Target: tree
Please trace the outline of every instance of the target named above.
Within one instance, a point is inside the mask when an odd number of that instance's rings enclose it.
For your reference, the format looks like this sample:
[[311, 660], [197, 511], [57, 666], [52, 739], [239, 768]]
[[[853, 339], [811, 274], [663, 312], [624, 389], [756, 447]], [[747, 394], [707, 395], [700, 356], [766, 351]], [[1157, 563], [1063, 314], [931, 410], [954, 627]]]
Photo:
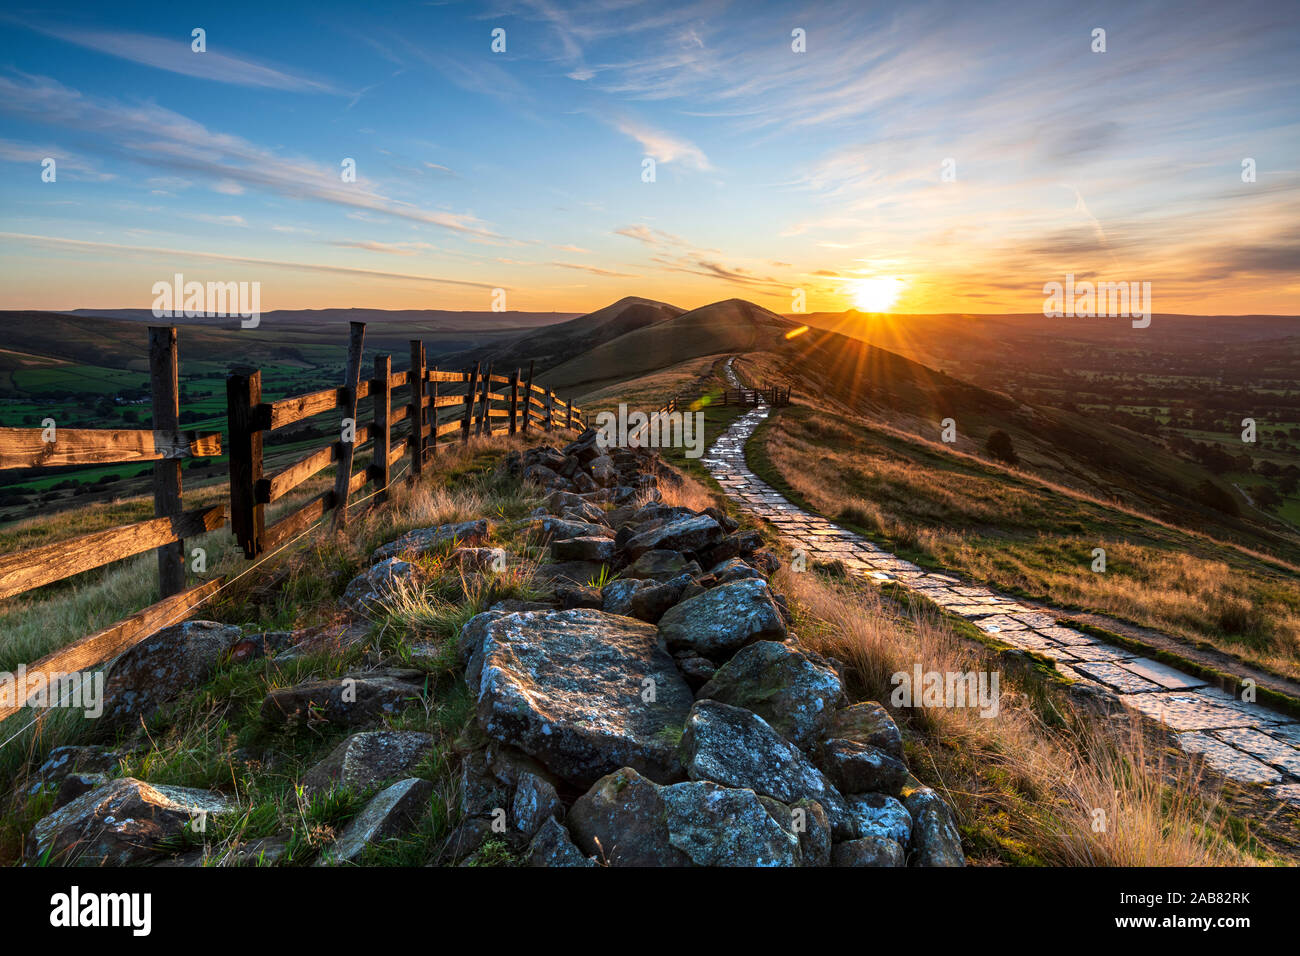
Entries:
[[988, 454], [994, 458], [1013, 465], [1018, 463], [1018, 456], [1014, 450], [1011, 438], [1006, 432], [999, 429], [992, 432], [987, 439], [985, 448]]

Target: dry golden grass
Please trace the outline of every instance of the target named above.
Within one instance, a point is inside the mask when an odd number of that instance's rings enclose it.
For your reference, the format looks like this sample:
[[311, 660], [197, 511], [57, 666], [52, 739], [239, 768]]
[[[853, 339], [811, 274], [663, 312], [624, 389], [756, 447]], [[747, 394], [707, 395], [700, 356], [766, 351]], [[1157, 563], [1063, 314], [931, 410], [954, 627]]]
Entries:
[[[1159, 546], [1121, 537], [1105, 534], [1107, 505], [1075, 494], [1063, 503], [1053, 488], [1042, 493], [989, 476], [942, 471], [870, 443], [861, 430], [837, 421], [819, 418], [799, 423], [778, 422], [763, 435], [763, 453], [792, 489], [815, 510], [887, 538], [894, 547], [918, 552], [995, 587], [1032, 595], [1046, 601], [1108, 614], [1187, 639], [1205, 640], [1244, 659], [1300, 679], [1300, 589], [1261, 567], [1252, 573], [1225, 548], [1221, 560], [1174, 549], [1179, 539], [1158, 522], [1136, 529], [1135, 537], [1160, 538]], [[1091, 548], [1106, 549], [1107, 573], [1091, 571]], [[1063, 528], [1066, 519], [1077, 519], [1074, 531]]]
[[911, 672], [918, 661], [925, 672], [1000, 672], [1001, 705], [997, 717], [984, 718], [976, 707], [890, 709], [909, 737], [909, 761], [915, 773], [942, 791], [960, 818], [969, 854], [981, 862], [1027, 862], [1069, 866], [1166, 866], [1247, 865], [1254, 862], [1233, 845], [1218, 809], [1216, 791], [1184, 766], [1175, 766], [1146, 745], [1137, 718], [1116, 720], [1083, 713], [1032, 675], [1018, 676], [1000, 668], [994, 652], [954, 632], [941, 619], [921, 612], [903, 619], [886, 607], [877, 592], [815, 575], [782, 570], [775, 582], [795, 607], [802, 642], [823, 654], [842, 660], [853, 668], [856, 696], [888, 703], [895, 672]]

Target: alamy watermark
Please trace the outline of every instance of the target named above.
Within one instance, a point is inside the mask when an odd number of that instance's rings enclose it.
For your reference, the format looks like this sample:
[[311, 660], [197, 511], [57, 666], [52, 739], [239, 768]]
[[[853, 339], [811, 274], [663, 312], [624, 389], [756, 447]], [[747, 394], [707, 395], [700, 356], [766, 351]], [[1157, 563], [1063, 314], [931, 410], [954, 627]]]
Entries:
[[891, 694], [891, 702], [895, 708], [942, 708], [977, 707], [982, 718], [995, 718], [999, 711], [999, 672], [951, 672], [923, 671], [919, 662], [912, 673], [902, 671], [891, 674], [891, 684], [895, 686]]
[[700, 458], [704, 451], [704, 412], [657, 411], [649, 414], [639, 411], [629, 411], [626, 403], [619, 403], [618, 412], [602, 412], [596, 416], [597, 444], [600, 448], [617, 447], [683, 448], [687, 458]]
[[1092, 282], [1084, 280], [1076, 283], [1073, 273], [1068, 273], [1063, 284], [1052, 280], [1043, 286], [1044, 301], [1043, 310], [1044, 317], [1131, 317], [1133, 328], [1147, 328], [1151, 321], [1151, 285], [1150, 281], [1136, 282]]
[[85, 718], [94, 719], [102, 716], [104, 699], [104, 671], [96, 671], [92, 673], [34, 672], [29, 676], [25, 664], [20, 664], [15, 672], [0, 673], [0, 707], [31, 706], [41, 708], [63, 707], [83, 710]]
[[151, 290], [154, 297], [152, 313], [155, 318], [194, 317], [240, 317], [242, 328], [256, 328], [260, 322], [260, 281], [201, 282], [185, 280], [183, 274], [176, 272], [172, 282], [163, 281], [155, 282]]

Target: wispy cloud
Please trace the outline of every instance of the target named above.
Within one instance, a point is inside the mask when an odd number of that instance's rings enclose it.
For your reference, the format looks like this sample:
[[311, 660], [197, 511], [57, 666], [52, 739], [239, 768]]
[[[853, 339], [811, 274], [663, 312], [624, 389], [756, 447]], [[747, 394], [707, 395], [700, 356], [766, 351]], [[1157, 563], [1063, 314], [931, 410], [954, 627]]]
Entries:
[[646, 154], [663, 164], [678, 163], [704, 172], [712, 169], [707, 157], [701, 149], [690, 142], [674, 135], [657, 129], [639, 120], [629, 117], [623, 117], [612, 121], [615, 129], [638, 142]]
[[121, 31], [76, 29], [60, 26], [35, 26], [38, 32], [103, 54], [174, 73], [202, 79], [248, 87], [265, 88], [296, 92], [342, 93], [330, 84], [291, 72], [286, 68], [273, 66], [222, 52], [215, 48], [200, 53], [192, 50], [190, 39], [175, 39]]

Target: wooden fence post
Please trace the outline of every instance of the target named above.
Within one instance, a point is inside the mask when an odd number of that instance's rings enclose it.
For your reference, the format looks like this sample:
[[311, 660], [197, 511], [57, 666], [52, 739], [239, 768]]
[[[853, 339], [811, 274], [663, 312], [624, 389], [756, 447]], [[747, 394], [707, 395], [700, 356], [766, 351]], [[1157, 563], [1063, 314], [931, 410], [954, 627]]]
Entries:
[[410, 441], [412, 477], [417, 476], [423, 470], [423, 401], [425, 393], [425, 355], [423, 341], [410, 339], [410, 403], [408, 415], [411, 434]]
[[351, 420], [351, 441], [346, 438], [348, 430], [346, 425], [340, 437], [340, 450], [335, 480], [333, 528], [337, 531], [347, 527], [347, 508], [356, 441], [358, 396], [365, 329], [365, 322], [350, 322], [349, 350], [344, 387], [343, 421]]
[[462, 443], [468, 443], [470, 435], [474, 400], [476, 396], [480, 363], [476, 363], [469, 375], [468, 385], [465, 397], [465, 406], [462, 423]]
[[261, 422], [257, 420], [256, 410], [261, 403], [261, 386], [260, 371], [246, 368], [233, 369], [227, 377], [230, 495], [230, 522], [232, 531], [248, 559], [254, 558], [261, 552], [265, 529], [264, 506], [255, 500], [255, 486], [263, 476]]
[[490, 405], [491, 377], [493, 363], [489, 362], [482, 379], [482, 397], [475, 429], [475, 435], [482, 435], [486, 426], [489, 436], [491, 427], [488, 417], [488, 410]]
[[429, 421], [430, 435], [428, 447], [429, 455], [436, 456], [438, 452], [438, 410], [437, 406], [439, 394], [439, 383], [437, 379], [437, 368], [430, 370], [430, 379], [431, 391], [429, 396], [430, 400], [428, 417]]
[[509, 434], [513, 436], [517, 433], [518, 427], [517, 419], [519, 399], [520, 369], [516, 368], [511, 376], [510, 387], [511, 392], [510, 399]]
[[374, 372], [375, 378], [380, 384], [378, 388], [372, 387], [373, 420], [372, 424], [373, 446], [371, 473], [378, 489], [377, 501], [383, 502], [388, 498], [387, 491], [390, 481], [390, 457], [391, 437], [389, 420], [391, 409], [391, 356], [384, 355], [375, 357]]
[[548, 432], [552, 431], [554, 426], [554, 390], [548, 388], [545, 413], [545, 430]]
[[[148, 331], [150, 377], [154, 431], [179, 432], [179, 403], [177, 329], [173, 327], [150, 327]], [[182, 462], [178, 460], [163, 460], [155, 463], [153, 477], [155, 518], [179, 515], [182, 510]], [[182, 592], [185, 585], [185, 545], [183, 540], [157, 548], [160, 597], [166, 598]]]
[[523, 432], [527, 435], [531, 426], [530, 420], [533, 389], [532, 387], [533, 383], [534, 361], [530, 361], [526, 384], [524, 390]]
[[572, 398], [570, 398], [569, 402], [566, 406], [566, 425], [565, 423], [566, 430], [573, 431], [573, 421]]

